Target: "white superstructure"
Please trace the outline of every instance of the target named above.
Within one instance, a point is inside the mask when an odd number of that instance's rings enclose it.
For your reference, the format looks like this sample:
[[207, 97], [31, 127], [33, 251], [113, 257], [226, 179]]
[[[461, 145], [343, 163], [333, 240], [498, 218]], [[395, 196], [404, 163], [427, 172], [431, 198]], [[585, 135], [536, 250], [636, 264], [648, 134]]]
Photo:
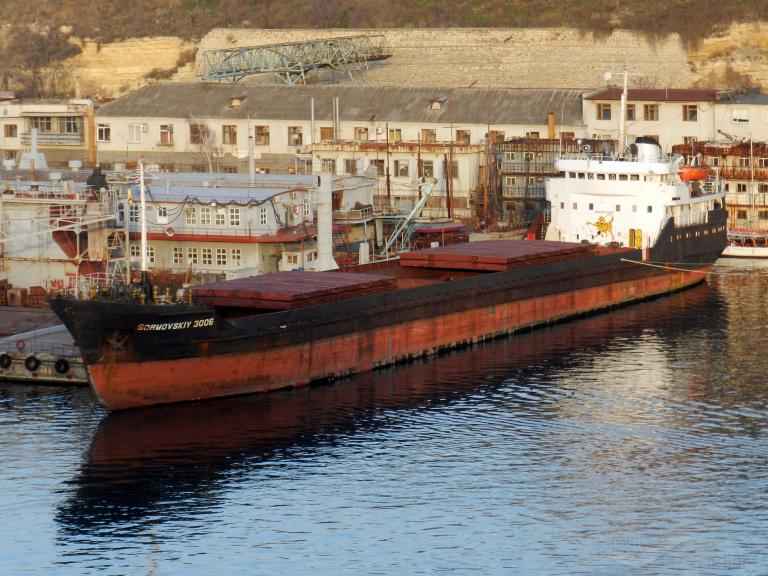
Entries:
[[721, 180], [715, 170], [700, 172], [695, 180], [684, 180], [681, 176], [681, 157], [663, 155], [657, 142], [650, 138], [640, 138], [628, 147], [625, 154], [618, 157], [610, 155], [605, 151], [594, 152], [590, 145], [584, 144], [582, 154], [560, 157], [555, 163], [562, 177], [547, 179], [547, 198], [551, 204], [551, 217], [545, 239], [552, 240], [606, 244], [613, 243], [638, 248], [649, 248], [655, 245], [661, 232], [673, 218], [675, 229], [707, 223], [709, 211], [724, 208], [725, 192]]

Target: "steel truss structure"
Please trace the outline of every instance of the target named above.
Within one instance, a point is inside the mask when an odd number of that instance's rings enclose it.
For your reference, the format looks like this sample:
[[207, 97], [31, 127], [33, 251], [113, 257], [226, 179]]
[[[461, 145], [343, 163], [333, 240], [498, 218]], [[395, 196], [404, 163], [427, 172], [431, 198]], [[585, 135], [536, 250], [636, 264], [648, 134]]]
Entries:
[[310, 41], [204, 51], [202, 58], [202, 75], [204, 80], [229, 80], [234, 83], [248, 75], [270, 73], [276, 75], [289, 84], [304, 84], [310, 71], [329, 68], [343, 71], [351, 78], [356, 67], [366, 70], [368, 61], [387, 59], [389, 55], [384, 35], [357, 35], [322, 39]]

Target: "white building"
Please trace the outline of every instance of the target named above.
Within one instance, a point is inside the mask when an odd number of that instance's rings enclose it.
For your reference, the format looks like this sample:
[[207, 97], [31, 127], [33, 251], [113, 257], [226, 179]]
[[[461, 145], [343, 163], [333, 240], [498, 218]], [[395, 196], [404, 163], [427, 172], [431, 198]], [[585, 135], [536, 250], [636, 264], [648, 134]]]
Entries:
[[67, 167], [70, 161], [76, 161], [85, 166], [94, 162], [96, 154], [95, 140], [93, 136], [93, 104], [87, 100], [72, 100], [64, 102], [44, 102], [9, 100], [0, 103], [0, 147], [4, 169], [16, 168], [23, 153], [30, 150], [32, 143], [32, 130], [37, 129], [37, 147], [45, 156], [49, 167]]
[[[145, 193], [148, 237], [147, 255], [149, 271], [200, 276], [209, 275], [239, 277], [285, 270], [314, 269], [317, 256], [315, 215], [317, 199], [317, 176], [284, 175], [255, 175], [253, 181], [245, 174], [161, 173], [147, 176]], [[135, 181], [124, 185], [125, 192], [120, 197], [131, 197], [118, 203], [116, 219], [117, 226], [127, 228], [129, 235], [129, 254], [132, 268], [136, 270], [140, 260], [140, 189]], [[337, 177], [334, 182], [334, 195], [340, 210], [350, 209], [356, 205], [372, 205], [373, 180], [360, 177], [349, 178]]]

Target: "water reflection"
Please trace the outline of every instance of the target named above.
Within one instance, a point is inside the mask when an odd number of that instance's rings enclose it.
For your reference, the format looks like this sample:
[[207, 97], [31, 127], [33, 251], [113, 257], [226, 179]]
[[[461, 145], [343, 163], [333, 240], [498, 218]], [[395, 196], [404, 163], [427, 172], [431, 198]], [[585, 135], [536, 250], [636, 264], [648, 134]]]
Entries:
[[[643, 452], [649, 445], [665, 441], [661, 434], [647, 442], [616, 442], [600, 448], [584, 441], [584, 434], [604, 433], [611, 423], [652, 421], [654, 412], [662, 405], [674, 427], [690, 425], [688, 408], [676, 410], [672, 397], [701, 395], [709, 372], [717, 369], [722, 354], [716, 342], [725, 329], [727, 307], [719, 293], [705, 285], [680, 294], [605, 314], [478, 346], [438, 358], [309, 389], [110, 414], [101, 420], [81, 469], [68, 484], [66, 496], [55, 517], [64, 535], [114, 535], [208, 513], [219, 506], [226, 491], [242, 482], [268, 481], [275, 468], [258, 470], [264, 462], [289, 467], [320, 457], [339, 441], [357, 435], [396, 430], [401, 424], [426, 426], [425, 443], [431, 442], [429, 430], [444, 412], [464, 434], [486, 434], [482, 427], [492, 421], [497, 433], [494, 443], [510, 438], [536, 462], [569, 461], [575, 463], [562, 482], [572, 482], [575, 475], [589, 482], [610, 471], [617, 459], [647, 465]], [[696, 365], [687, 357], [686, 347], [694, 338], [713, 362]], [[675, 377], [682, 370], [693, 371], [693, 378], [683, 382]], [[711, 402], [721, 402], [717, 390], [706, 390]], [[686, 451], [669, 457], [687, 458]], [[617, 391], [617, 379], [627, 384]]]

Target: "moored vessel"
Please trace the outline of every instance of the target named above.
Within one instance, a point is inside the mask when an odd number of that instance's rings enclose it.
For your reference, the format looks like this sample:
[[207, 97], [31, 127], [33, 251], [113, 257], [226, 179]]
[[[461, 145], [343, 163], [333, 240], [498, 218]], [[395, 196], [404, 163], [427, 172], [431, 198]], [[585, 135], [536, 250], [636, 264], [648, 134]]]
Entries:
[[[585, 149], [583, 154], [557, 160], [564, 177], [548, 181], [548, 196], [553, 206], [545, 240], [500, 240], [451, 245], [400, 254], [400, 259], [338, 271], [277, 273], [193, 287], [186, 303], [139, 302], [130, 298], [83, 301], [58, 297], [49, 303], [73, 335], [81, 351], [92, 388], [103, 405], [112, 410], [273, 390], [366, 371], [449, 349], [676, 291], [700, 282], [726, 245], [726, 217], [722, 184], [715, 172], [704, 181], [683, 181], [678, 171], [681, 158], [664, 157], [653, 139], [641, 139], [615, 157]], [[328, 219], [318, 213], [319, 223]]]

